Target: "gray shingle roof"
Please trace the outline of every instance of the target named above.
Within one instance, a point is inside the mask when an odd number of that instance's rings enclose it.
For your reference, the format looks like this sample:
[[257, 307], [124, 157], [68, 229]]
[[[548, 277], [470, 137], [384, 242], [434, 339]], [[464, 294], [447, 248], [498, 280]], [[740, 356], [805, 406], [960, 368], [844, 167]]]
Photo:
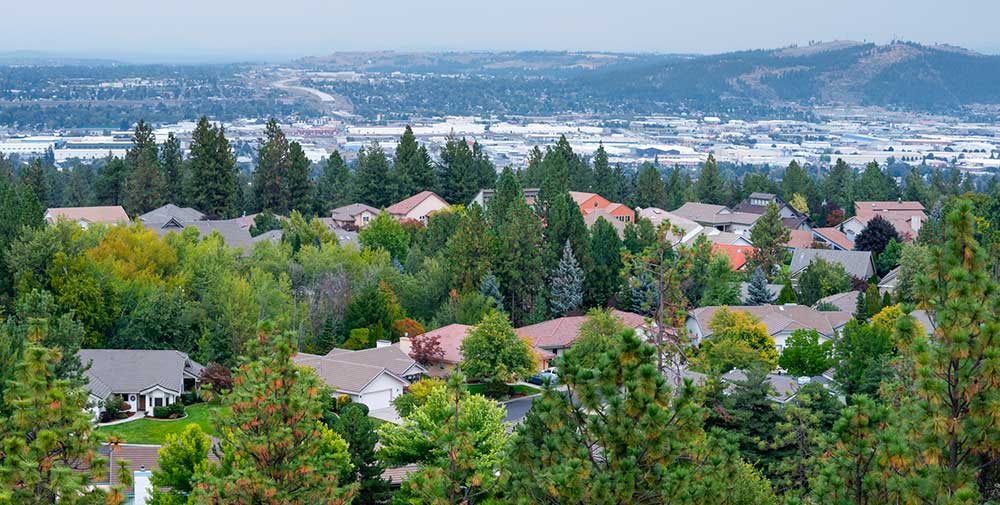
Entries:
[[160, 236], [164, 236], [172, 232], [180, 233], [183, 229], [191, 227], [197, 229], [202, 237], [209, 235], [213, 232], [218, 232], [227, 246], [234, 249], [239, 249], [245, 253], [249, 253], [254, 241], [248, 230], [241, 226], [241, 222], [235, 220], [209, 220], [184, 222], [175, 220], [164, 223], [150, 223], [151, 229]]
[[828, 262], [841, 264], [849, 275], [859, 279], [868, 279], [875, 273], [871, 253], [867, 251], [842, 251], [826, 249], [794, 249], [790, 270], [791, 275], [795, 276], [811, 264], [815, 259], [820, 258]]
[[140, 221], [144, 223], [165, 223], [173, 219], [180, 222], [199, 221], [204, 219], [205, 215], [195, 209], [188, 207], [182, 207], [172, 204], [167, 204], [144, 214], [139, 217]]
[[381, 367], [386, 369], [395, 374], [401, 376], [425, 372], [426, 370], [399, 348], [398, 344], [388, 346], [354, 351], [346, 349], [332, 349], [325, 357], [341, 361]]
[[187, 354], [173, 350], [131, 350], [109, 349], [81, 349], [78, 354], [83, 365], [91, 365], [85, 374], [89, 381], [88, 392], [102, 399], [113, 393], [138, 393], [156, 385], [178, 393], [184, 392], [184, 371], [196, 377], [200, 376], [203, 367], [189, 358]]
[[384, 373], [406, 384], [407, 382], [384, 367], [338, 360], [334, 357], [319, 356], [305, 353], [297, 353], [292, 360], [298, 365], [313, 368], [321, 379], [328, 385], [338, 391], [352, 393], [359, 393], [364, 390], [367, 385]]
[[[727, 307], [732, 311], [748, 312], [760, 320], [766, 327], [770, 335], [774, 335], [784, 331], [790, 332], [799, 329], [815, 329], [822, 335], [832, 338], [836, 330], [844, 325], [853, 317], [851, 312], [841, 311], [822, 312], [804, 305], [789, 305], [737, 306]], [[720, 306], [708, 306], [695, 309], [689, 313], [691, 318], [695, 319], [702, 331], [704, 337], [710, 337], [713, 333], [709, 325]]]

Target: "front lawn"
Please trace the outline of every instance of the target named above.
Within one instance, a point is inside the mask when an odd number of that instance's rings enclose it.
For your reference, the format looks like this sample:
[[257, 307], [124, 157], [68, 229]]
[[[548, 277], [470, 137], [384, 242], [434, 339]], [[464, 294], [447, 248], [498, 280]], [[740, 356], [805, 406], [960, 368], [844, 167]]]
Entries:
[[116, 435], [124, 439], [124, 443], [135, 444], [152, 444], [161, 445], [165, 443], [167, 434], [180, 434], [187, 425], [193, 423], [199, 425], [205, 433], [211, 436], [215, 435], [211, 420], [211, 413], [221, 407], [217, 404], [199, 403], [186, 407], [186, 418], [173, 420], [155, 420], [146, 418], [116, 425], [101, 427], [96, 430], [96, 434], [102, 441], [111, 435]]
[[[523, 384], [510, 384], [508, 387], [507, 396], [511, 397], [518, 396], [528, 396], [541, 393], [542, 389], [534, 386]], [[469, 393], [483, 395], [484, 385], [483, 383], [473, 383], [465, 385]]]

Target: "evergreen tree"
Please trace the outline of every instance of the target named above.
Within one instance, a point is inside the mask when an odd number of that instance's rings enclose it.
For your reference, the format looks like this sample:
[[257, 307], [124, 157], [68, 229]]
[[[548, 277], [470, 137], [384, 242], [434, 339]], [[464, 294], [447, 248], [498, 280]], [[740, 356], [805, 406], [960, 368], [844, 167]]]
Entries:
[[664, 187], [665, 202], [664, 200], [665, 209], [672, 210], [679, 208], [688, 201], [687, 194], [692, 185], [689, 177], [686, 172], [682, 174], [682, 169], [676, 165], [667, 177]]
[[261, 210], [267, 210], [284, 215], [289, 209], [288, 181], [290, 166], [290, 149], [288, 140], [275, 119], [271, 118], [266, 124], [264, 138], [260, 139], [257, 157], [257, 164], [254, 174], [253, 185], [257, 208]]
[[440, 153], [441, 164], [438, 170], [442, 198], [449, 202], [458, 203], [468, 202], [482, 189], [492, 188], [496, 182], [496, 168], [478, 143], [473, 143], [471, 148], [466, 139], [449, 136]]
[[500, 281], [501, 290], [503, 290], [505, 303], [515, 324], [519, 325], [524, 322], [535, 306], [544, 279], [543, 234], [542, 223], [530, 208], [524, 198], [520, 185], [509, 167], [504, 169], [498, 182], [497, 194], [490, 206], [490, 225], [498, 243], [504, 247], [498, 247], [494, 271]]
[[644, 250], [655, 242], [657, 238], [656, 230], [652, 223], [649, 219], [638, 217], [634, 223], [628, 223], [625, 228], [623, 234], [623, 244], [627, 251], [633, 254], [639, 254]]
[[183, 182], [185, 177], [183, 163], [183, 153], [180, 141], [171, 131], [165, 142], [160, 146], [159, 155], [162, 172], [165, 182], [165, 199], [172, 203], [182, 203], [183, 196]]
[[760, 269], [771, 279], [777, 272], [783, 261], [787, 244], [790, 237], [790, 230], [784, 226], [777, 205], [772, 203], [767, 206], [765, 214], [758, 219], [751, 229], [750, 239], [754, 246], [748, 261], [748, 267], [754, 269]]
[[299, 143], [292, 141], [289, 147], [288, 173], [285, 180], [288, 199], [285, 204], [289, 210], [297, 210], [306, 215], [311, 215], [313, 207], [313, 195], [312, 184], [310, 180], [311, 162], [306, 156]]
[[856, 191], [855, 199], [859, 201], [888, 201], [895, 200], [900, 197], [899, 190], [894, 178], [884, 172], [876, 161], [868, 163], [858, 180]]
[[833, 424], [838, 418], [841, 405], [825, 387], [817, 383], [811, 383], [803, 386], [798, 390], [794, 399], [783, 406], [775, 440], [771, 444], [770, 449], [776, 454], [767, 470], [772, 477], [776, 493], [782, 495], [787, 499], [806, 499], [810, 491], [810, 482], [819, 469], [825, 435], [831, 431]]
[[562, 254], [564, 243], [569, 240], [573, 249], [575, 257], [585, 272], [591, 268], [589, 234], [581, 211], [579, 207], [568, 193], [562, 193], [552, 197], [545, 211], [545, 235], [547, 246], [546, 263], [549, 270], [554, 269]]
[[610, 167], [607, 154], [602, 143], [601, 143], [594, 155], [593, 164], [593, 180], [592, 191], [605, 197], [612, 201], [620, 201], [621, 196], [615, 174]]
[[727, 254], [713, 254], [709, 263], [706, 274], [705, 287], [702, 295], [698, 304], [704, 306], [717, 305], [735, 305], [740, 303], [739, 284], [730, 264]]
[[136, 126], [132, 139], [132, 146], [126, 154], [125, 161], [127, 176], [125, 182], [125, 204], [129, 211], [135, 214], [142, 214], [158, 207], [165, 203], [168, 198], [167, 181], [161, 169], [158, 148], [151, 126], [140, 120]]
[[824, 182], [824, 193], [826, 196], [826, 201], [834, 204], [843, 209], [853, 209], [855, 200], [854, 195], [854, 171], [846, 162], [838, 158], [834, 166], [828, 174]]
[[119, 158], [109, 156], [105, 161], [104, 165], [99, 171], [98, 178], [95, 184], [95, 195], [99, 204], [104, 205], [121, 205], [124, 201], [124, 190], [126, 171], [124, 162]]
[[498, 311], [493, 311], [485, 316], [463, 339], [460, 347], [463, 360], [460, 366], [463, 374], [467, 374], [471, 378], [484, 379], [488, 382], [498, 382], [505, 383], [515, 379], [528, 377], [536, 370], [537, 364], [530, 342], [516, 334], [506, 314]]
[[574, 256], [570, 242], [567, 238], [558, 264], [550, 279], [550, 308], [553, 316], [560, 317], [576, 310], [580, 307], [583, 301], [583, 283], [584, 279], [583, 272]]
[[376, 140], [371, 145], [360, 150], [358, 154], [357, 167], [355, 174], [355, 186], [358, 199], [362, 202], [379, 208], [383, 208], [393, 203], [393, 192], [388, 183], [390, 175], [389, 164], [384, 151]]
[[[495, 262], [496, 248], [494, 237], [483, 211], [479, 205], [473, 205], [460, 211], [461, 220], [455, 232], [448, 238], [444, 253], [452, 274], [452, 285], [462, 292], [470, 292], [480, 287]], [[498, 291], [495, 293], [497, 302], [502, 302]], [[493, 292], [486, 296], [494, 296]], [[494, 276], [493, 283], [497, 282]]]
[[543, 209], [552, 204], [556, 197], [571, 190], [571, 185], [570, 162], [562, 151], [550, 147], [547, 150], [542, 162], [542, 178], [540, 186], [539, 201], [540, 205]]
[[22, 184], [33, 192], [37, 200], [45, 207], [49, 207], [51, 202], [49, 187], [45, 180], [44, 169], [40, 159], [35, 159], [25, 170], [22, 179]]
[[[732, 466], [738, 459], [723, 454], [701, 427], [705, 412], [696, 402], [694, 389], [689, 381], [673, 392], [662, 375], [656, 372], [656, 349], [645, 343], [629, 329], [614, 337], [616, 343], [594, 358], [602, 366], [601, 373], [581, 365], [573, 352], [560, 364], [560, 379], [574, 394], [570, 395], [548, 388], [535, 403], [524, 422], [518, 428], [505, 468], [510, 475], [507, 499], [517, 504], [598, 503], [722, 503]], [[588, 448], [600, 448], [601, 457], [596, 459]], [[691, 472], [697, 472], [699, 477], [693, 480]]]
[[761, 305], [769, 305], [775, 302], [775, 298], [768, 287], [767, 279], [763, 272], [762, 268], [758, 267], [753, 270], [748, 287], [748, 297], [744, 304], [749, 305], [757, 306]]
[[398, 192], [395, 198], [402, 199], [426, 190], [433, 191], [437, 189], [436, 175], [426, 148], [418, 144], [411, 128], [408, 124], [396, 148], [394, 159], [394, 175]]
[[780, 305], [785, 304], [794, 304], [798, 303], [798, 295], [792, 285], [790, 280], [784, 284], [784, 285], [779, 293], [778, 299], [775, 303]]
[[240, 191], [237, 174], [238, 170], [223, 127], [210, 125], [206, 116], [202, 116], [192, 135], [189, 160], [188, 203], [207, 215], [222, 218], [231, 217], [237, 214]]
[[20, 235], [28, 229], [40, 229], [44, 224], [44, 210], [33, 191], [25, 185], [15, 185], [9, 179], [0, 177], [0, 302], [9, 302], [14, 292], [15, 283], [14, 272], [8, 260], [11, 246]]
[[663, 182], [657, 169], [653, 164], [646, 162], [639, 168], [636, 185], [636, 198], [635, 205], [644, 208], [657, 208], [665, 205], [665, 198]]
[[781, 182], [781, 195], [784, 200], [790, 202], [795, 194], [801, 194], [807, 197], [813, 192], [812, 189], [814, 182], [803, 167], [797, 161], [792, 160], [784, 172]]
[[367, 405], [351, 403], [341, 408], [339, 414], [331, 423], [330, 428], [347, 442], [352, 468], [343, 478], [344, 483], [358, 483], [359, 487], [356, 497], [352, 503], [359, 505], [375, 505], [387, 502], [391, 495], [389, 481], [382, 478], [382, 474], [385, 468], [376, 455], [376, 447], [379, 438], [375, 430], [376, 425], [369, 415]]
[[91, 415], [87, 409], [88, 395], [83, 389], [55, 376], [53, 369], [61, 360], [60, 352], [30, 345], [17, 367], [9, 390], [3, 399], [5, 410], [13, 413], [0, 423], [0, 437], [3, 449], [3, 457], [0, 461], [0, 499], [11, 504], [99, 503], [105, 494], [92, 486], [91, 475], [76, 470], [89, 465], [97, 481], [105, 468], [97, 454], [98, 438], [94, 435]]
[[317, 185], [317, 194], [316, 213], [321, 216], [330, 215], [330, 210], [354, 203], [355, 197], [353, 174], [336, 149], [329, 157], [324, 166]]
[[482, 277], [482, 281], [479, 288], [479, 293], [485, 297], [493, 300], [498, 307], [501, 306], [503, 301], [498, 279], [489, 271]]
[[587, 304], [591, 306], [604, 306], [619, 292], [622, 286], [621, 274], [623, 267], [623, 263], [621, 254], [622, 244], [614, 227], [603, 218], [599, 218], [592, 228], [590, 241], [591, 267], [586, 276], [586, 296]]
[[349, 504], [357, 488], [353, 485], [343, 486], [338, 479], [351, 467], [345, 441], [321, 422], [323, 413], [322, 382], [313, 371], [297, 366], [292, 360], [294, 348], [288, 337], [261, 332], [257, 339], [251, 339], [248, 348], [250, 358], [241, 364], [234, 377], [234, 389], [223, 398], [225, 408], [216, 419], [217, 431], [227, 435], [220, 439], [221, 467], [198, 474], [192, 500], [204, 504], [253, 503], [309, 504], [316, 503]]
[[720, 173], [714, 156], [710, 154], [707, 160], [702, 165], [698, 178], [696, 188], [697, 195], [701, 203], [716, 204], [724, 204], [726, 199], [725, 190], [725, 182]]

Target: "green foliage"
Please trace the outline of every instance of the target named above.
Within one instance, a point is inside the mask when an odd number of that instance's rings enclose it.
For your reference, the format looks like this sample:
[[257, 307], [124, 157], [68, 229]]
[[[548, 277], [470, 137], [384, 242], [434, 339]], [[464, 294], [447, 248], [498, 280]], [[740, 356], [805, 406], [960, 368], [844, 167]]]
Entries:
[[569, 241], [575, 259], [585, 272], [591, 269], [590, 238], [579, 207], [569, 194], [564, 192], [551, 196], [545, 214], [546, 265], [549, 270], [554, 270], [562, 255], [565, 243]]
[[713, 155], [710, 154], [708, 158], [702, 165], [697, 181], [695, 189], [699, 201], [703, 203], [714, 204], [726, 204], [726, 197], [724, 185], [724, 180], [721, 175]]
[[860, 201], [892, 201], [897, 200], [900, 196], [899, 188], [893, 177], [882, 169], [877, 162], [873, 161], [866, 165], [865, 169], [861, 174], [855, 187], [855, 200]]
[[750, 239], [754, 246], [748, 261], [748, 269], [761, 268], [769, 278], [773, 278], [777, 270], [783, 262], [785, 251], [790, 235], [790, 230], [784, 226], [778, 206], [771, 202], [767, 207], [764, 215], [758, 219], [751, 229]]
[[285, 188], [285, 192], [288, 196], [287, 209], [295, 210], [308, 215], [312, 214], [314, 204], [312, 182], [310, 181], [311, 163], [299, 143], [294, 141], [289, 144], [288, 159], [288, 172], [283, 181]]
[[726, 307], [721, 307], [715, 312], [709, 324], [713, 334], [701, 344], [702, 363], [705, 369], [723, 372], [727, 370], [719, 367], [723, 364], [712, 363], [711, 357], [716, 355], [714, 348], [732, 346], [738, 343], [753, 351], [758, 363], [766, 370], [773, 369], [777, 363], [778, 355], [773, 338], [768, 333], [766, 327], [749, 312], [731, 310]]
[[773, 479], [775, 491], [784, 496], [785, 500], [807, 498], [810, 490], [810, 481], [819, 469], [823, 446], [823, 438], [831, 429], [839, 414], [841, 407], [840, 403], [828, 389], [818, 383], [809, 383], [799, 388], [794, 399], [782, 407], [774, 439], [768, 443], [771, 455], [767, 470]]
[[160, 206], [167, 202], [167, 181], [160, 165], [159, 152], [151, 125], [141, 120], [136, 125], [132, 138], [132, 146], [126, 154], [125, 160], [127, 175], [124, 186], [126, 208], [134, 214], [143, 214]]
[[105, 493], [91, 487], [91, 475], [73, 470], [87, 463], [94, 471], [95, 480], [100, 479], [97, 469], [102, 468], [97, 452], [98, 440], [93, 436], [91, 414], [85, 410], [89, 396], [83, 389], [55, 376], [53, 369], [61, 359], [59, 352], [32, 345], [25, 350], [23, 358], [16, 368], [12, 383], [3, 400], [5, 409], [12, 414], [0, 421], [0, 437], [3, 449], [3, 458], [0, 462], [0, 499], [12, 503], [36, 504], [77, 503], [96, 503]]
[[872, 324], [852, 320], [847, 323], [835, 348], [836, 367], [835, 378], [845, 395], [865, 394], [873, 397], [877, 395], [881, 381], [892, 377], [890, 362], [895, 353], [891, 332]]
[[[629, 329], [615, 337], [619, 343], [594, 358], [601, 366], [601, 373], [576, 361], [577, 355], [570, 353], [560, 362], [560, 381], [568, 386], [570, 394], [547, 388], [517, 430], [505, 470], [510, 476], [507, 499], [513, 503], [720, 503], [727, 490], [726, 483], [739, 459], [728, 456], [701, 427], [705, 413], [695, 400], [694, 389], [689, 382], [673, 392], [657, 369], [656, 348], [644, 343]], [[591, 447], [601, 447], [601, 458], [592, 457]], [[691, 478], [695, 471], [699, 478]]]
[[798, 303], [798, 294], [794, 289], [790, 280], [784, 284], [775, 303], [780, 305], [783, 304], [793, 304]]
[[[753, 270], [748, 287], [748, 297], [745, 301], [746, 305], [756, 306], [763, 305], [767, 305], [775, 303], [775, 299], [768, 286], [767, 278], [762, 268], [758, 267]], [[793, 301], [782, 303], [795, 303]]]
[[636, 205], [641, 208], [660, 207], [665, 205], [665, 197], [663, 181], [657, 169], [653, 164], [646, 162], [639, 168], [636, 183]]
[[[394, 175], [398, 198], [402, 199], [426, 190], [435, 190], [438, 186], [435, 172], [426, 148], [418, 144], [411, 128], [408, 124], [396, 148], [394, 158]], [[452, 201], [466, 201], [464, 200], [448, 200]]]
[[[496, 260], [496, 243], [485, 214], [479, 205], [472, 205], [459, 212], [460, 220], [455, 231], [447, 240], [444, 254], [452, 273], [452, 285], [463, 292], [474, 290], [482, 282]], [[497, 286], [496, 299], [500, 303], [501, 297]]]
[[249, 230], [251, 236], [256, 237], [268, 231], [280, 229], [282, 228], [282, 221], [277, 218], [270, 210], [265, 210], [254, 216], [254, 223]]
[[823, 183], [823, 192], [826, 196], [826, 201], [836, 205], [842, 209], [853, 209], [855, 199], [854, 195], [855, 187], [855, 175], [853, 169], [845, 162], [838, 157], [834, 166], [830, 170], [826, 178]]
[[605, 306], [619, 292], [622, 286], [621, 272], [623, 267], [621, 252], [622, 243], [614, 227], [603, 218], [599, 218], [592, 228], [590, 242], [591, 266], [586, 275], [586, 291], [585, 298], [589, 306]]
[[732, 305], [739, 304], [740, 289], [737, 277], [730, 264], [728, 255], [721, 254], [713, 254], [708, 266], [705, 288], [699, 304], [704, 306], [717, 305]]
[[506, 315], [495, 311], [486, 315], [480, 323], [466, 336], [461, 345], [463, 360], [460, 366], [464, 374], [470, 377], [508, 382], [516, 378], [527, 378], [537, 369], [537, 363], [530, 343], [515, 333]]
[[400, 260], [405, 259], [409, 247], [410, 239], [400, 223], [386, 212], [384, 211], [359, 232], [359, 240], [364, 247], [371, 249], [383, 249], [389, 253], [391, 257]]
[[151, 483], [153, 487], [150, 505], [182, 505], [188, 503], [188, 496], [193, 489], [193, 479], [195, 475], [207, 472], [209, 467], [208, 456], [212, 441], [197, 424], [188, 424], [183, 433], [168, 435], [165, 443], [158, 453], [158, 467], [153, 472]]
[[911, 243], [903, 245], [899, 262], [900, 269], [897, 278], [897, 284], [895, 293], [899, 301], [907, 303], [916, 302], [918, 281], [920, 277], [926, 275], [930, 264], [930, 249], [926, 246]]
[[357, 334], [357, 338], [368, 337], [370, 345], [357, 348], [364, 348], [374, 346], [375, 340], [390, 337], [390, 332], [394, 322], [405, 317], [403, 312], [390, 288], [386, 284], [372, 285], [354, 297], [347, 307], [344, 318], [344, 328], [352, 335], [350, 340], [357, 345], [363, 342], [355, 339], [354, 329], [368, 329], [369, 335]]
[[815, 376], [819, 375], [828, 369], [834, 364], [833, 357], [833, 345], [831, 341], [820, 342], [820, 336], [816, 330], [798, 329], [789, 336], [777, 363], [789, 373], [796, 376]]
[[332, 422], [329, 427], [347, 442], [351, 465], [351, 470], [342, 477], [345, 483], [357, 482], [359, 486], [358, 492], [352, 503], [360, 505], [373, 505], [386, 502], [390, 498], [389, 481], [382, 479], [383, 465], [376, 456], [376, 446], [379, 440], [374, 421], [367, 414], [367, 408], [362, 404], [349, 404], [340, 409], [339, 414]]
[[469, 202], [481, 189], [492, 188], [496, 180], [496, 169], [489, 157], [477, 142], [473, 142], [471, 148], [466, 139], [449, 136], [440, 152], [439, 180], [441, 191], [440, 196], [450, 203], [462, 203]]
[[841, 264], [826, 261], [821, 258], [816, 258], [805, 268], [799, 276], [799, 286], [798, 301], [804, 305], [814, 305], [820, 298], [847, 291], [851, 288], [852, 283], [849, 275]]
[[629, 223], [625, 226], [623, 244], [629, 253], [634, 254], [639, 254], [655, 242], [657, 237], [656, 230], [651, 221], [644, 218], [638, 217], [634, 223]]
[[209, 216], [217, 216], [221, 218], [233, 217], [237, 214], [240, 191], [238, 183], [236, 162], [225, 134], [224, 127], [211, 125], [203, 115], [192, 134], [188, 167], [188, 177], [186, 187], [188, 204]]
[[551, 311], [554, 316], [559, 317], [578, 309], [583, 301], [583, 271], [576, 260], [569, 240], [567, 240], [558, 264], [550, 279], [550, 295], [549, 302]]
[[355, 177], [343, 159], [339, 151], [335, 150], [327, 159], [317, 182], [316, 201], [315, 212], [321, 216], [328, 216], [332, 209], [348, 205], [355, 202]]
[[577, 339], [567, 351], [564, 359], [577, 363], [579, 367], [598, 369], [600, 365], [600, 357], [609, 352], [618, 344], [620, 335], [625, 329], [623, 323], [608, 309], [601, 309], [595, 308], [588, 311], [586, 321], [581, 324]]
[[355, 175], [355, 185], [356, 195], [360, 202], [368, 204], [378, 208], [383, 208], [393, 203], [394, 192], [389, 184], [390, 178], [389, 164], [384, 151], [377, 141], [373, 141], [371, 145], [361, 149], [358, 153]]
[[902, 253], [902, 245], [894, 239], [890, 239], [883, 252], [876, 256], [876, 270], [879, 276], [883, 276], [899, 265]]
[[36, 196], [27, 186], [17, 186], [13, 184], [5, 177], [0, 177], [0, 302], [8, 302], [14, 288], [14, 272], [11, 268], [9, 257], [11, 245], [22, 232], [25, 226], [35, 230], [43, 225], [43, 210]]
[[197, 473], [193, 499], [198, 503], [322, 503], [348, 504], [356, 490], [356, 486], [340, 484], [339, 479], [351, 467], [345, 441], [321, 422], [323, 409], [321, 380], [312, 371], [295, 365], [291, 358], [295, 351], [289, 338], [262, 330], [248, 348], [248, 356], [236, 371], [234, 388], [223, 400], [225, 408], [216, 419], [220, 440], [221, 466]]
[[515, 324], [519, 325], [526, 321], [536, 304], [543, 301], [539, 296], [544, 276], [543, 239], [543, 227], [540, 220], [529, 207], [525, 200], [519, 183], [508, 166], [500, 176], [497, 193], [489, 208], [489, 221], [498, 245], [495, 264], [492, 270], [498, 277], [506, 305]]

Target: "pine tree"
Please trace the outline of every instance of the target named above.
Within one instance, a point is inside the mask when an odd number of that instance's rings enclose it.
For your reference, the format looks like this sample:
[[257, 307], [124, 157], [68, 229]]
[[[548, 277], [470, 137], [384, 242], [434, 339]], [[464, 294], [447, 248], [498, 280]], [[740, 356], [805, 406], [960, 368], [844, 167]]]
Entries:
[[317, 185], [317, 197], [315, 213], [321, 216], [330, 215], [330, 210], [354, 203], [355, 197], [353, 174], [336, 149], [329, 157], [324, 166]]
[[724, 204], [726, 199], [725, 190], [725, 182], [720, 173], [714, 156], [710, 154], [707, 160], [702, 164], [696, 187], [697, 195], [701, 203], [716, 204]]
[[543, 209], [552, 204], [557, 196], [567, 192], [571, 189], [571, 178], [569, 162], [564, 153], [550, 147], [547, 150], [542, 162], [542, 178], [540, 186], [539, 201]]
[[3, 457], [0, 461], [0, 500], [10, 503], [27, 504], [94, 503], [103, 498], [104, 493], [92, 487], [91, 476], [75, 470], [87, 466], [92, 469], [96, 481], [106, 467], [97, 454], [98, 438], [94, 435], [91, 415], [87, 409], [88, 395], [83, 389], [55, 376], [53, 368], [61, 359], [59, 352], [31, 345], [18, 365], [10, 389], [3, 399], [5, 410], [14, 413], [0, 423], [0, 439], [2, 439]]
[[363, 404], [348, 404], [342, 408], [329, 427], [347, 442], [352, 468], [344, 478], [345, 483], [358, 483], [359, 487], [356, 497], [352, 503], [359, 505], [374, 505], [386, 503], [391, 495], [389, 481], [382, 478], [384, 466], [376, 456], [376, 447], [379, 439], [373, 419], [368, 416], [368, 407]]
[[620, 201], [621, 196], [615, 175], [610, 167], [607, 154], [602, 143], [601, 143], [594, 155], [593, 164], [593, 180], [592, 191], [605, 197], [612, 201]]
[[825, 200], [838, 206], [842, 209], [853, 209], [855, 200], [854, 195], [854, 171], [846, 162], [838, 158], [834, 166], [829, 172], [824, 182], [824, 193], [826, 196]]
[[574, 256], [570, 241], [566, 240], [560, 260], [550, 279], [550, 308], [553, 316], [560, 317], [578, 309], [583, 301], [583, 272]]
[[622, 283], [621, 276], [623, 265], [621, 253], [622, 243], [615, 228], [603, 218], [599, 218], [592, 228], [590, 242], [591, 266], [586, 275], [586, 296], [587, 304], [591, 306], [604, 306], [620, 291]]
[[437, 187], [436, 175], [425, 146], [419, 146], [411, 128], [408, 124], [396, 148], [394, 159], [394, 175], [398, 192], [395, 198], [400, 199], [408, 197], [425, 190], [436, 191]]
[[785, 170], [781, 182], [781, 195], [784, 200], [790, 202], [795, 194], [801, 194], [808, 198], [812, 191], [814, 182], [805, 170], [797, 161], [793, 160], [789, 164]]
[[730, 264], [728, 255], [722, 253], [712, 254], [707, 270], [704, 290], [698, 304], [703, 306], [718, 305], [735, 305], [740, 303], [739, 284]]
[[263, 331], [248, 344], [249, 358], [241, 364], [234, 377], [234, 388], [223, 400], [225, 408], [215, 420], [218, 432], [227, 435], [220, 440], [221, 468], [198, 473], [192, 498], [198, 503], [213, 504], [235, 503], [300, 504], [324, 503], [349, 504], [357, 486], [340, 484], [339, 479], [351, 466], [345, 441], [322, 423], [323, 402], [320, 396], [325, 391], [320, 380], [313, 371], [298, 366], [291, 360], [295, 351], [290, 338]]
[[499, 282], [495, 275], [488, 271], [482, 278], [482, 281], [479, 288], [479, 293], [485, 297], [494, 300], [497, 306], [503, 306], [503, 301], [500, 289]]
[[785, 304], [794, 304], [798, 303], [798, 295], [791, 283], [791, 281], [787, 281], [784, 285], [779, 293], [778, 299], [775, 303], [780, 305]]
[[589, 234], [581, 211], [579, 207], [568, 193], [560, 193], [551, 199], [545, 213], [545, 235], [547, 246], [546, 265], [549, 270], [554, 269], [562, 254], [564, 243], [569, 240], [577, 260], [585, 272], [591, 268]]
[[388, 184], [390, 175], [389, 164], [384, 151], [377, 141], [373, 141], [371, 145], [360, 150], [358, 154], [357, 167], [355, 174], [355, 186], [358, 199], [362, 202], [379, 208], [383, 208], [394, 203], [392, 191]]
[[866, 321], [871, 315], [869, 312], [869, 305], [865, 291], [858, 291], [856, 302], [855, 310], [853, 314], [854, 319], [861, 321]]
[[758, 306], [761, 305], [770, 305], [776, 300], [768, 287], [767, 279], [763, 272], [762, 268], [758, 267], [753, 270], [748, 287], [748, 299], [744, 302], [748, 305]]
[[40, 159], [35, 159], [25, 170], [22, 179], [22, 184], [33, 192], [38, 201], [45, 207], [50, 207], [50, 199], [49, 188], [44, 175], [44, 169]]
[[[662, 375], [656, 372], [656, 350], [636, 336], [631, 329], [613, 337], [616, 344], [592, 359], [602, 364], [600, 373], [582, 366], [578, 360], [567, 357], [560, 367], [560, 382], [568, 385], [574, 395], [566, 395], [554, 389], [547, 390], [535, 402], [526, 419], [518, 428], [504, 470], [509, 473], [508, 499], [513, 503], [722, 503], [727, 490], [731, 467], [739, 459], [723, 455], [701, 426], [706, 412], [696, 402], [694, 389], [689, 382], [673, 392]], [[601, 457], [596, 459], [588, 448], [600, 448]], [[691, 478], [692, 472], [697, 472], [698, 479]]]
[[100, 168], [97, 181], [95, 183], [95, 195], [99, 204], [104, 205], [119, 205], [123, 203], [124, 199], [124, 189], [126, 173], [125, 164], [119, 157], [109, 157], [105, 161], [104, 165]]
[[685, 172], [683, 175], [681, 168], [676, 165], [670, 172], [664, 185], [664, 193], [665, 197], [664, 208], [669, 210], [673, 210], [678, 208], [688, 201], [687, 192], [692, 185], [690, 179]]
[[894, 178], [884, 172], [877, 162], [873, 161], [868, 163], [858, 180], [856, 191], [855, 199], [859, 201], [888, 201], [895, 200], [900, 197], [899, 190]]
[[[480, 283], [485, 282], [486, 276], [496, 259], [496, 244], [494, 236], [481, 207], [477, 205], [473, 205], [460, 212], [461, 220], [456, 230], [448, 239], [445, 249], [445, 257], [452, 273], [452, 285], [464, 293], [472, 291], [480, 287]], [[502, 301], [498, 291], [495, 295], [498, 303]]]
[[223, 218], [234, 216], [237, 212], [240, 192], [235, 161], [222, 126], [214, 126], [209, 123], [207, 117], [202, 116], [192, 135], [189, 160], [188, 203], [208, 215]]
[[653, 164], [646, 162], [639, 169], [636, 183], [637, 187], [635, 205], [646, 209], [651, 207], [658, 208], [665, 205], [665, 200], [663, 182], [657, 169]]
[[4, 244], [0, 249], [0, 301], [9, 301], [9, 297], [13, 296], [15, 284], [14, 272], [8, 261], [10, 246], [26, 229], [38, 229], [44, 225], [44, 210], [33, 191], [25, 185], [15, 185], [6, 178], [0, 178], [0, 244]]
[[163, 176], [165, 180], [165, 192], [166, 200], [172, 203], [183, 203], [183, 182], [185, 177], [184, 171], [183, 153], [180, 141], [171, 131], [166, 140], [160, 147], [159, 155]]
[[769, 279], [773, 277], [781, 264], [785, 253], [785, 248], [790, 237], [790, 230], [784, 226], [777, 205], [770, 203], [767, 208], [764, 215], [760, 217], [751, 229], [750, 239], [754, 246], [748, 261], [748, 266], [754, 269], [761, 268]]
[[449, 136], [440, 153], [441, 164], [438, 171], [442, 198], [449, 202], [458, 203], [469, 202], [480, 190], [493, 187], [496, 181], [496, 168], [478, 143], [473, 143], [471, 148], [466, 139]]
[[257, 157], [257, 164], [254, 174], [253, 185], [257, 209], [262, 210], [268, 210], [283, 215], [287, 213], [289, 209], [288, 179], [290, 167], [290, 149], [288, 140], [275, 119], [271, 118], [266, 125], [265, 129], [264, 138], [260, 139]]
[[505, 305], [510, 311], [513, 320], [518, 326], [527, 318], [536, 304], [544, 276], [543, 239], [543, 229], [541, 221], [530, 208], [524, 198], [520, 185], [509, 167], [504, 169], [499, 181], [497, 193], [490, 206], [490, 225], [498, 244], [503, 244], [503, 247], [498, 247], [494, 271], [500, 281], [501, 290], [503, 290]]
[[162, 171], [155, 137], [151, 126], [140, 120], [136, 126], [132, 139], [132, 146], [126, 154], [125, 161], [127, 176], [125, 182], [125, 204], [129, 211], [136, 214], [143, 214], [160, 206], [168, 200], [168, 192], [167, 181]]
[[286, 204], [289, 210], [297, 210], [306, 215], [311, 215], [313, 207], [313, 197], [312, 184], [310, 180], [311, 162], [306, 156], [299, 143], [292, 141], [289, 147], [289, 157], [287, 178], [285, 178], [288, 200]]

